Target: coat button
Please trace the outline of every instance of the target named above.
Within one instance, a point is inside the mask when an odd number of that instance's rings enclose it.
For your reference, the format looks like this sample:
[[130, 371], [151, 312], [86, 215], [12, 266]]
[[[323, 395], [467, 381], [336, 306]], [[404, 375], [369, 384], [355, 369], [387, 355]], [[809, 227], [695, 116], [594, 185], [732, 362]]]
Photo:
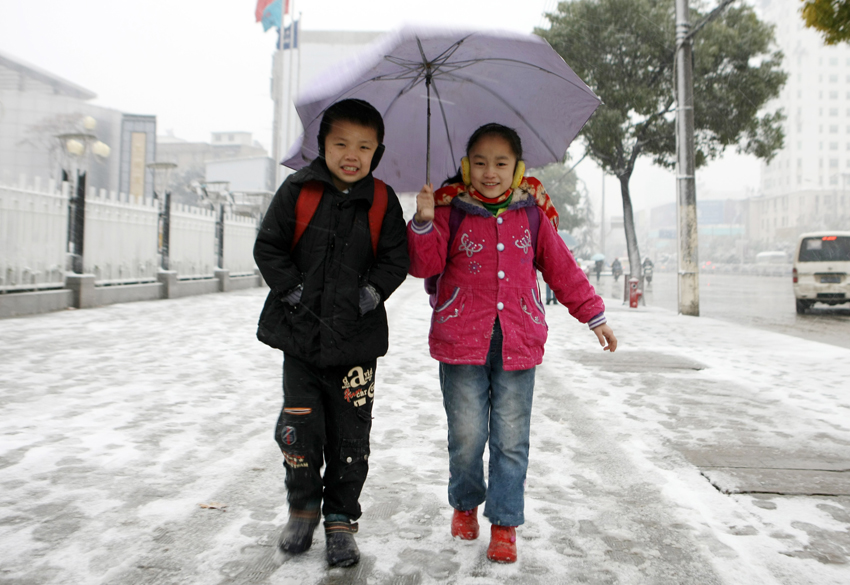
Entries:
[[497, 310], [502, 311], [504, 308], [504, 303], [502, 302], [498, 302], [496, 306], [497, 308]]
[[497, 223], [500, 224], [502, 224], [504, 220], [504, 218], [500, 217], [497, 218]]
[[499, 279], [503, 279], [505, 278], [505, 274], [504, 271], [500, 271], [502, 270], [498, 271], [497, 275]]
[[505, 247], [503, 243], [499, 242], [496, 247], [499, 252], [503, 251]]

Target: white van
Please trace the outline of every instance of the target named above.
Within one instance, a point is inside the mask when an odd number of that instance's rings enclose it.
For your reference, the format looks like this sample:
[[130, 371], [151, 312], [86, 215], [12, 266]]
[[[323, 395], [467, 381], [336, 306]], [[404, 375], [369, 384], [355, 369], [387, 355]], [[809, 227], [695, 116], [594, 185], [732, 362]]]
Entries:
[[757, 265], [764, 265], [787, 264], [788, 261], [786, 252], [782, 251], [765, 251], [757, 254], [755, 260]]
[[850, 232], [831, 231], [807, 233], [800, 236], [794, 256], [793, 267], [793, 287], [796, 300], [796, 312], [802, 314], [816, 302], [832, 305], [850, 302]]

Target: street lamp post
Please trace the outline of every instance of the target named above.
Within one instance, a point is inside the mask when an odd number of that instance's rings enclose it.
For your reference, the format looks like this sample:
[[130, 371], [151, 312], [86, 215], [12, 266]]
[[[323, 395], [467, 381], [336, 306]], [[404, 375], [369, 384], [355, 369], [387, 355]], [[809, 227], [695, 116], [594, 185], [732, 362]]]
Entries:
[[84, 132], [63, 133], [56, 136], [70, 160], [73, 179], [73, 189], [69, 204], [68, 243], [68, 251], [72, 256], [72, 263], [71, 270], [80, 275], [83, 271], [83, 258], [85, 223], [85, 203], [86, 181], [89, 165], [89, 154], [93, 154], [100, 159], [108, 158], [111, 150], [109, 146], [98, 140], [93, 132], [96, 126], [96, 120], [90, 116], [86, 116], [82, 122]]
[[223, 256], [224, 252], [224, 217], [225, 209], [224, 205], [231, 202], [231, 196], [229, 192], [229, 181], [209, 181], [203, 187], [207, 199], [211, 204], [216, 213], [216, 260], [218, 269], [224, 268]]
[[171, 194], [168, 189], [171, 171], [178, 166], [172, 162], [154, 162], [148, 164], [146, 167], [152, 171], [154, 178], [154, 198], [160, 200], [159, 227], [159, 233], [160, 251], [161, 259], [160, 263], [162, 270], [169, 270], [170, 224]]

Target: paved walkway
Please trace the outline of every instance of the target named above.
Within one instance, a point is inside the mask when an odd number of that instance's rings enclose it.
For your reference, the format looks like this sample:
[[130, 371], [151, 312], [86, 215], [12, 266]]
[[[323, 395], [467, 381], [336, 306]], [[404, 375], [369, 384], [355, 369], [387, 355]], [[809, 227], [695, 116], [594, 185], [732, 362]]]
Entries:
[[276, 553], [275, 541], [286, 516], [283, 474], [271, 431], [280, 406], [280, 355], [255, 341], [253, 328], [265, 293], [257, 290], [0, 320], [0, 584], [422, 584], [433, 583], [748, 584], [845, 584], [850, 582], [850, 350], [646, 307], [631, 311], [611, 299], [608, 314], [622, 345], [614, 356], [600, 351], [593, 336], [561, 307], [547, 307], [551, 331], [544, 365], [538, 368], [525, 523], [518, 531], [520, 560], [514, 565], [493, 565], [484, 558], [487, 540], [456, 542], [448, 535], [446, 432], [434, 362], [427, 357], [428, 309], [421, 282], [410, 278], [390, 301], [391, 351], [379, 362], [370, 476], [365, 489], [358, 541], [364, 558], [357, 568], [327, 570], [321, 530], [310, 552], [294, 558]]

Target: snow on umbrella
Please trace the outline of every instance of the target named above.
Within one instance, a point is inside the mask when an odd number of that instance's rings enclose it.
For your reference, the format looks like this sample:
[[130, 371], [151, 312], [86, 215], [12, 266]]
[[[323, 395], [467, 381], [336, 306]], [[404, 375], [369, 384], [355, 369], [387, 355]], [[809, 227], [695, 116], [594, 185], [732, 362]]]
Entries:
[[400, 191], [416, 191], [434, 175], [436, 183], [456, 173], [469, 136], [480, 126], [494, 121], [515, 129], [522, 139], [524, 163], [531, 168], [564, 159], [566, 149], [601, 102], [544, 39], [533, 35], [488, 31], [468, 31], [407, 27], [387, 35], [363, 51], [357, 58], [326, 71], [300, 95], [295, 105], [305, 131], [294, 145], [281, 164], [294, 169], [302, 168], [318, 155], [317, 137], [322, 115], [331, 104], [346, 98], [365, 99], [384, 116], [386, 152], [375, 174]]
[[605, 257], [605, 255], [601, 253], [595, 253], [591, 258], [592, 261], [604, 261]]

